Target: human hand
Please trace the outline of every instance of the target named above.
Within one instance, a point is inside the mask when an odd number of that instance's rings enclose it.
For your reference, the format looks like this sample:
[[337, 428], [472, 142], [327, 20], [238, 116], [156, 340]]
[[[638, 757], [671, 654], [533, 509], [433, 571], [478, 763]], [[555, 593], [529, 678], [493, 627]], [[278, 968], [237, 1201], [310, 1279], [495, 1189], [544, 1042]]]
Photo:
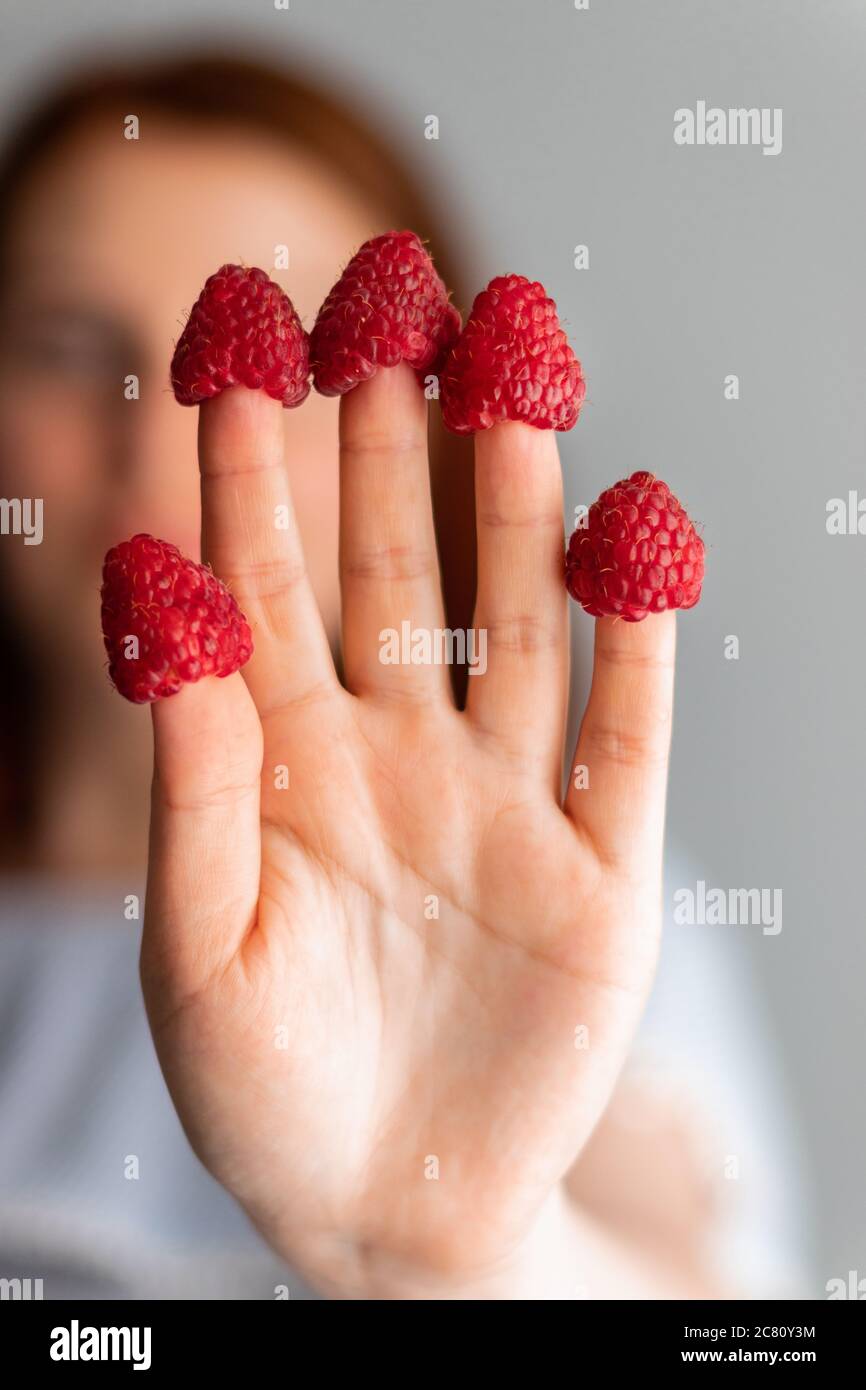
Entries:
[[153, 706], [156, 767], [142, 977], [154, 1040], [172, 1095], [195, 1150], [277, 1249], [315, 1285], [329, 1292], [374, 1296], [395, 1289], [466, 1287], [518, 1261], [611, 1096], [651, 981], [659, 936], [664, 803], [672, 701], [675, 618], [670, 612], [637, 624], [598, 620], [592, 690], [573, 762], [588, 769], [589, 787], [560, 790], [569, 664], [561, 480], [555, 436], [520, 424], [500, 424], [475, 438], [479, 584], [475, 625], [487, 634], [487, 671], [469, 677], [466, 712], [456, 710], [445, 665], [384, 665], [379, 658], [383, 629], [444, 629], [428, 478], [425, 400], [408, 367], [381, 371], [341, 400], [342, 688], [307, 578], [297, 531], [274, 526], [275, 507], [291, 507], [284, 461], [283, 413], [265, 394], [233, 388], [200, 408], [204, 556], [232, 590], [252, 625], [257, 650], [242, 676], [205, 680]]

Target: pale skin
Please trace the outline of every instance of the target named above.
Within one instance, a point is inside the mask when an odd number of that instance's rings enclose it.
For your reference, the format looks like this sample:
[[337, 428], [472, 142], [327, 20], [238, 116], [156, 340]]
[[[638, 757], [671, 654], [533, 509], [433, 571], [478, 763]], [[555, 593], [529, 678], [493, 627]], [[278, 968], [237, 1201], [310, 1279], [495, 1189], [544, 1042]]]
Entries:
[[[137, 883], [144, 852], [151, 720], [109, 690], [98, 633], [98, 569], [106, 547], [142, 528], [197, 552], [199, 520], [194, 438], [198, 422], [205, 554], [250, 616], [257, 653], [241, 675], [205, 681], [154, 707], [156, 766], [143, 970], [150, 1019], [173, 1097], [196, 1150], [274, 1245], [314, 1286], [336, 1297], [698, 1296], [717, 1292], [703, 1258], [712, 1217], [683, 1141], [662, 1111], [641, 1126], [639, 1174], [633, 1172], [634, 1135], [616, 1119], [637, 1107], [619, 1076], [651, 981], [660, 927], [660, 874], [673, 675], [674, 618], [597, 625], [595, 678], [579, 746], [566, 763], [590, 768], [590, 786], [560, 799], [568, 675], [561, 477], [554, 435], [502, 424], [477, 440], [479, 580], [477, 624], [488, 629], [488, 672], [470, 679], [467, 711], [454, 709], [445, 669], [381, 665], [380, 629], [443, 626], [428, 491], [424, 396], [405, 367], [382, 373], [339, 404], [315, 396], [291, 413], [259, 394], [234, 389], [199, 411], [178, 408], [165, 384], [172, 342], [204, 277], [226, 258], [267, 266], [276, 240], [292, 244], [292, 273], [280, 277], [308, 323], [351, 250], [391, 218], [354, 200], [317, 164], [251, 136], [214, 137], [150, 119], [137, 149], [101, 126], [83, 133], [35, 179], [13, 220], [4, 313], [11, 345], [0, 366], [2, 495], [45, 497], [46, 539], [40, 550], [4, 547], [4, 586], [34, 643], [48, 697], [40, 744], [38, 824], [24, 871]], [[130, 369], [140, 373], [141, 399], [118, 408], [119, 384]], [[273, 527], [274, 504], [288, 505], [298, 530]], [[331, 651], [341, 643], [346, 688], [336, 682]], [[274, 787], [276, 765], [289, 768], [288, 789]]]
[[[342, 646], [346, 689], [338, 681], [294, 526], [275, 528], [275, 509], [291, 509], [279, 405], [239, 388], [202, 407], [199, 431], [204, 551], [252, 621], [257, 651], [242, 675], [205, 682], [153, 707], [156, 766], [142, 978], [155, 1041], [175, 1101], [198, 1154], [290, 1261], [327, 1292], [361, 1295], [528, 1296], [572, 1296], [587, 1254], [579, 1235], [545, 1217], [611, 1096], [652, 978], [659, 933], [662, 835], [673, 687], [675, 618], [665, 614], [637, 626], [605, 619], [597, 623], [594, 680], [574, 759], [589, 769], [589, 787], [560, 794], [568, 663], [561, 472], [554, 435], [508, 422], [476, 439], [479, 580], [475, 624], [488, 632], [488, 670], [470, 681], [466, 712], [455, 709], [445, 667], [382, 664], [379, 635], [386, 628], [444, 626], [428, 481], [425, 399], [408, 368], [399, 366], [349, 393], [340, 406]], [[591, 1047], [575, 1049], [575, 1028], [588, 1028]], [[281, 766], [289, 768], [289, 788], [274, 786]]]

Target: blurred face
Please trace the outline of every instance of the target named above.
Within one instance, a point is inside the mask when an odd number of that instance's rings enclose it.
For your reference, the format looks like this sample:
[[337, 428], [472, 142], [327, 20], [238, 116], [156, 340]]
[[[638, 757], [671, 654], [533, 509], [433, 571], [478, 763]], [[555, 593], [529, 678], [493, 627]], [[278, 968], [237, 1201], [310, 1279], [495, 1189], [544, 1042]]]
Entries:
[[[5, 592], [49, 667], [59, 659], [83, 681], [104, 680], [98, 606], [101, 562], [106, 548], [137, 531], [149, 531], [198, 557], [200, 513], [195, 445], [198, 411], [176, 405], [167, 379], [172, 348], [205, 278], [225, 261], [261, 266], [288, 291], [306, 327], [354, 248], [381, 226], [381, 216], [352, 198], [319, 163], [292, 149], [251, 133], [199, 130], [145, 115], [137, 143], [101, 122], [70, 138], [32, 179], [15, 211], [9, 251], [11, 269], [0, 300], [0, 497], [44, 499], [44, 540], [38, 547], [7, 536], [0, 549]], [[335, 632], [338, 602], [336, 570], [337, 505], [336, 402], [311, 394], [301, 409], [284, 412], [288, 466], [311, 574], [329, 631]], [[275, 247], [288, 246], [290, 269], [274, 271]], [[139, 380], [139, 399], [125, 399], [125, 382], [132, 375]]]

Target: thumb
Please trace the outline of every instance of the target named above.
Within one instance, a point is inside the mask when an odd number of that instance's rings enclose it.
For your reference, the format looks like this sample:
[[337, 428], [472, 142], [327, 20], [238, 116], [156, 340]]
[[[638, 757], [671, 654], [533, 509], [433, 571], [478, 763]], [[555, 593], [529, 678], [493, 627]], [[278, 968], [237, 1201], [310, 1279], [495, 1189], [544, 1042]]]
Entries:
[[152, 706], [154, 751], [149, 860], [141, 972], [146, 989], [166, 987], [175, 1000], [201, 988], [232, 959], [256, 920], [261, 856], [259, 800], [263, 734], [255, 706], [240, 672], [223, 679], [207, 678]]

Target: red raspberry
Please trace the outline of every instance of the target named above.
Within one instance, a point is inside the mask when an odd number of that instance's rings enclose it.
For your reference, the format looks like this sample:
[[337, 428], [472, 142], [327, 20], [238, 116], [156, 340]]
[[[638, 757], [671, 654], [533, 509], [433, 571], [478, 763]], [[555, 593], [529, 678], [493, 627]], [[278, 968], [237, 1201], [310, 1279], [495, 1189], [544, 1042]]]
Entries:
[[439, 374], [445, 357], [460, 331], [460, 313], [450, 304], [447, 291], [419, 237], [411, 231], [385, 233], [367, 241], [353, 257], [321, 307], [310, 337], [311, 363], [315, 388], [325, 396], [342, 395], [373, 376], [379, 367], [393, 367], [403, 360], [415, 369], [422, 385], [425, 374]]
[[573, 531], [566, 555], [566, 582], [569, 592], [591, 616], [617, 616], [636, 623], [652, 613], [693, 607], [699, 600], [704, 573], [704, 544], [683, 507], [664, 482], [648, 472], [638, 471], [604, 491], [588, 511], [587, 524]]
[[178, 404], [192, 406], [215, 396], [228, 387], [238, 385], [261, 390], [287, 408], [299, 406], [310, 392], [308, 337], [287, 294], [260, 269], [227, 264], [207, 279], [173, 354], [170, 371], [172, 385]]
[[466, 325], [444, 368], [441, 395], [445, 426], [459, 435], [487, 429], [499, 421], [515, 420], [543, 429], [570, 430], [576, 423], [586, 391], [581, 366], [561, 329], [554, 301], [548, 297], [542, 285], [517, 275], [495, 277], [475, 299]]
[[[134, 703], [150, 702], [177, 693], [185, 683], [195, 682], [207, 675], [228, 676], [245, 664], [254, 650], [249, 626], [230, 592], [209, 569], [183, 556], [175, 545], [139, 533], [110, 550], [104, 561], [102, 591], [102, 628], [109, 661], [109, 674], [118, 692]], [[138, 640], [137, 656], [127, 656], [130, 636]]]

